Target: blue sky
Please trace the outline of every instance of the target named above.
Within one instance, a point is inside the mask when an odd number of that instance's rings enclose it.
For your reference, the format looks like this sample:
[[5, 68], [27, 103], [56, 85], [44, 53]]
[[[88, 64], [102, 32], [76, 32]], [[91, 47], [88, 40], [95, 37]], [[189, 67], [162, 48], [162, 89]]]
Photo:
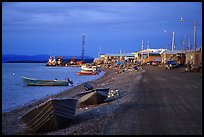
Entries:
[[[55, 55], [70, 56], [80, 56], [82, 48], [82, 33], [85, 32], [85, 56], [97, 57], [99, 50], [104, 53], [119, 53], [120, 48], [122, 52], [134, 52], [141, 49], [142, 39], [144, 41], [146, 49], [148, 44], [150, 48], [171, 48], [171, 37], [173, 30], [175, 33], [175, 39], [176, 49], [180, 49], [184, 38], [188, 39], [188, 35], [190, 32], [191, 47], [193, 47], [193, 23], [195, 19], [197, 22], [197, 47], [201, 47], [202, 41], [202, 2], [58, 2], [4, 2], [2, 5], [2, 54], [32, 55], [43, 54], [50, 54], [51, 50]], [[181, 17], [187, 21], [183, 22], [179, 22]]]

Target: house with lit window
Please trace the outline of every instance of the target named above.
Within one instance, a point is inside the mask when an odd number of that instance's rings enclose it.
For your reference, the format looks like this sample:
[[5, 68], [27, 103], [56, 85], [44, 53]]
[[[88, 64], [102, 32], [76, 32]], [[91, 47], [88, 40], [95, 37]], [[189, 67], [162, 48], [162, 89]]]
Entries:
[[146, 50], [141, 50], [134, 53], [135, 57], [135, 61], [138, 62], [142, 63], [140, 64], [145, 64], [149, 62], [150, 63], [154, 61], [155, 61], [161, 62], [161, 53], [165, 51], [167, 49], [144, 49]]

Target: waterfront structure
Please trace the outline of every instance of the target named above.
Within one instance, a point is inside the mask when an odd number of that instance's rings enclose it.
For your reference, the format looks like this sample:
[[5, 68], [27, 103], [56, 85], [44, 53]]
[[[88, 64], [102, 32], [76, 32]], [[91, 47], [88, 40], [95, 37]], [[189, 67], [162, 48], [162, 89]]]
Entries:
[[183, 65], [185, 64], [185, 51], [181, 50], [173, 50], [175, 51], [170, 50], [166, 50], [162, 52], [161, 53], [161, 63], [163, 64], [168, 60], [176, 60], [178, 64]]
[[[193, 64], [194, 59], [194, 55], [195, 51], [193, 50], [189, 50], [185, 52], [186, 60], [185, 59], [185, 64], [189, 64], [187, 63]], [[196, 61], [199, 65], [202, 64], [202, 46], [201, 48], [197, 48], [196, 51], [196, 57], [197, 61]]]
[[57, 60], [57, 64], [58, 66], [62, 66], [62, 56], [58, 56]]
[[47, 66], [56, 66], [56, 62], [55, 57], [51, 55], [46, 65]]
[[135, 62], [140, 62], [141, 64], [145, 64], [149, 62], [156, 61], [162, 62], [161, 61], [161, 53], [165, 51], [167, 49], [160, 49], [162, 48], [158, 49], [148, 49], [150, 48], [143, 50], [135, 52], [134, 51], [134, 56]]
[[94, 58], [94, 61], [93, 62], [98, 65], [103, 64], [104, 60], [105, 59], [98, 57], [100, 58]]
[[130, 63], [133, 63], [134, 61], [134, 53], [122, 53], [118, 54], [104, 54], [99, 57], [103, 58], [104, 62], [104, 64], [114, 64], [118, 62], [121, 62], [126, 61]]

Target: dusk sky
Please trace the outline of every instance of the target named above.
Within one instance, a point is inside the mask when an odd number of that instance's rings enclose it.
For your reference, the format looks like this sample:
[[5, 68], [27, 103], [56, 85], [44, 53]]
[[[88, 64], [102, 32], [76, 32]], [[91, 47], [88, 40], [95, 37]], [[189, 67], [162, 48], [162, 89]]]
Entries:
[[[82, 33], [85, 32], [85, 56], [97, 57], [99, 50], [103, 53], [119, 53], [120, 50], [127, 53], [134, 52], [140, 50], [142, 41], [143, 39], [146, 47], [147, 48], [148, 43], [150, 48], [171, 48], [171, 42], [172, 32], [175, 31], [175, 39], [176, 49], [181, 49], [183, 39], [186, 37], [187, 41], [189, 32], [190, 34], [191, 47], [193, 47], [193, 24], [196, 19], [197, 23], [197, 47], [201, 47], [202, 43], [202, 2], [58, 2], [4, 2], [2, 5], [2, 54], [30, 55], [47, 54], [49, 55], [51, 50], [55, 56], [61, 55], [64, 56], [81, 56], [82, 46]], [[186, 21], [183, 22], [179, 21], [181, 17]]]

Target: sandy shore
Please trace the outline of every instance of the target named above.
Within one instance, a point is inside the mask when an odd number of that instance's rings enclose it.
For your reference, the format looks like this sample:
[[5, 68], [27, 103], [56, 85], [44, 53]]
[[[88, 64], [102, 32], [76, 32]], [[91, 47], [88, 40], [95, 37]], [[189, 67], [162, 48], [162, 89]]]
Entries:
[[118, 89], [120, 94], [124, 96], [119, 98], [112, 101], [108, 102], [95, 106], [90, 106], [81, 108], [78, 106], [76, 110], [76, 117], [69, 126], [59, 130], [46, 133], [32, 133], [25, 127], [23, 122], [18, 118], [28, 111], [40, 103], [41, 103], [51, 97], [49, 97], [43, 100], [38, 101], [32, 104], [13, 110], [10, 112], [2, 113], [2, 134], [9, 135], [14, 135], [19, 134], [17, 135], [28, 134], [42, 134], [55, 135], [74, 134], [78, 135], [93, 134], [103, 134], [103, 125], [107, 123], [111, 118], [111, 117], [114, 112], [119, 106], [119, 104], [128, 100], [127, 96], [131, 89], [132, 91], [132, 85], [137, 83], [135, 83], [141, 78], [140, 73], [141, 72], [126, 70], [119, 74], [117, 69], [112, 69], [102, 68], [102, 70], [106, 72], [102, 77], [96, 80], [88, 82], [82, 84], [72, 88], [64, 91], [56, 95], [50, 96], [54, 98], [57, 97], [76, 97], [77, 93], [85, 91], [83, 84], [87, 83], [91, 84], [95, 88], [101, 88], [108, 87], [113, 90]]

